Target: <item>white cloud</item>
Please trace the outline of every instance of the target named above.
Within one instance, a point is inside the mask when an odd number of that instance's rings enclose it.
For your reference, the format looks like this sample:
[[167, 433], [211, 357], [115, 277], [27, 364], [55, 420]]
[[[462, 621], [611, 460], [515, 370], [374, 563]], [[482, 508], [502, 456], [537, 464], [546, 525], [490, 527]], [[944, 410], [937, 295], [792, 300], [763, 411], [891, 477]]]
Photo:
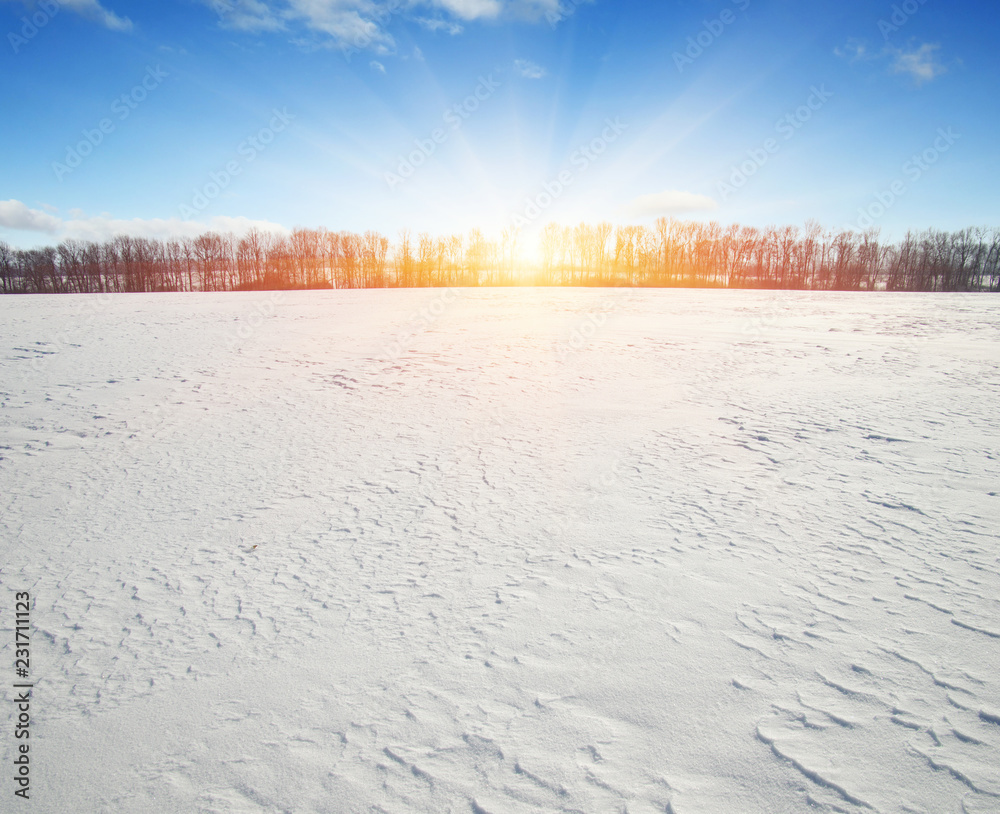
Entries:
[[101, 241], [120, 234], [164, 239], [197, 236], [207, 231], [244, 233], [253, 228], [276, 233], [287, 233], [287, 229], [276, 223], [240, 217], [216, 216], [203, 221], [183, 220], [179, 218], [159, 219], [116, 219], [109, 215], [89, 216], [79, 210], [71, 210], [69, 218], [61, 218], [36, 209], [29, 208], [21, 201], [10, 200], [0, 202], [0, 228], [18, 231], [40, 232], [51, 236], [51, 240], [74, 239]]
[[908, 51], [897, 48], [890, 48], [888, 52], [892, 55], [893, 61], [891, 67], [892, 73], [909, 75], [919, 84], [932, 80], [946, 72], [947, 68], [939, 62], [937, 53], [941, 45], [926, 43]]
[[99, 22], [111, 30], [130, 31], [133, 27], [132, 21], [126, 17], [122, 17], [104, 8], [98, 0], [61, 0], [61, 5]]
[[595, 0], [527, 0], [526, 5], [532, 7], [536, 15], [544, 18], [553, 27], [563, 20], [571, 16], [578, 10], [579, 6], [595, 2]]
[[873, 52], [863, 40], [849, 39], [845, 46], [833, 49], [836, 55], [847, 60], [852, 64], [859, 63], [870, 63], [889, 60], [888, 69], [890, 73], [910, 76], [917, 85], [930, 81], [947, 72], [947, 67], [940, 62], [938, 53], [941, 45], [928, 43], [903, 49], [892, 45]]
[[545, 19], [553, 24], [571, 15], [581, 3], [593, 2], [593, 0], [510, 0], [410, 0], [415, 5], [431, 5], [442, 9], [463, 20], [492, 19], [507, 17], [535, 20]]
[[371, 61], [370, 66], [373, 70], [384, 75], [386, 74], [386, 70], [385, 66], [381, 63], [377, 61]]
[[[112, 30], [127, 32], [132, 30], [133, 24], [129, 18], [120, 16], [105, 8], [99, 0], [59, 0], [58, 7], [67, 9], [97, 22]], [[26, 5], [33, 5], [24, 0], [19, 1]]]
[[519, 59], [514, 61], [514, 70], [521, 77], [529, 79], [542, 79], [546, 74], [545, 69], [530, 60], [525, 60]]
[[861, 41], [851, 38], [843, 48], [838, 47], [834, 49], [835, 56], [848, 59], [852, 63], [868, 60], [874, 58], [869, 52], [867, 44]]
[[434, 0], [434, 5], [443, 8], [461, 19], [472, 20], [483, 18], [491, 19], [498, 17], [503, 9], [503, 3], [498, 0]]
[[674, 215], [693, 212], [701, 212], [714, 211], [718, 209], [718, 204], [715, 199], [708, 196], [688, 192], [671, 190], [658, 193], [648, 194], [637, 197], [625, 207], [626, 214], [635, 217], [650, 217]]
[[393, 15], [398, 14], [401, 8], [398, 0], [377, 3], [366, 0], [287, 0], [288, 7], [284, 16], [303, 22], [309, 29], [329, 36], [335, 45], [361, 47], [393, 45], [392, 37], [385, 31], [385, 27]]
[[210, 6], [219, 16], [221, 21], [226, 27], [247, 32], [272, 31], [280, 30], [285, 27], [284, 23], [263, 0], [205, 0], [206, 4]]
[[53, 233], [58, 231], [61, 221], [56, 217], [43, 211], [30, 209], [22, 201], [12, 200], [0, 201], [0, 227], [12, 229]]
[[[395, 42], [386, 28], [394, 17], [404, 17], [430, 30], [456, 35], [463, 31], [462, 22], [511, 18], [529, 19], [537, 22], [543, 19], [555, 24], [573, 11], [581, 3], [593, 0], [506, 0], [200, 0], [203, 4], [214, 10], [225, 27], [251, 32], [278, 31], [297, 25], [331, 38], [325, 45], [353, 50], [371, 47], [384, 52], [392, 48]], [[437, 13], [432, 16], [419, 16], [416, 12], [422, 8]], [[82, 3], [97, 0], [75, 0]]]
[[452, 36], [455, 36], [462, 33], [464, 29], [462, 25], [452, 22], [437, 18], [421, 18], [416, 18], [416, 22], [428, 30], [435, 33], [441, 31]]

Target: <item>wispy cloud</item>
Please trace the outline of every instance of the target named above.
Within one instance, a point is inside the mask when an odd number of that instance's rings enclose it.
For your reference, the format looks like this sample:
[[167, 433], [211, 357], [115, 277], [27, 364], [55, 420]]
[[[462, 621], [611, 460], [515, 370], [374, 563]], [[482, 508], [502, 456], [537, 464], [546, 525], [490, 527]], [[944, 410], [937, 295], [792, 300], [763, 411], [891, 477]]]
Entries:
[[466, 20], [473, 20], [483, 18], [491, 19], [498, 17], [503, 9], [504, 5], [500, 0], [434, 0], [433, 5], [440, 7], [460, 18]]
[[[93, 20], [112, 30], [127, 32], [133, 30], [133, 23], [129, 18], [120, 16], [107, 8], [98, 0], [60, 0], [58, 6]], [[3, 0], [7, 2], [19, 2], [27, 6], [35, 4], [26, 0]]]
[[845, 45], [834, 49], [834, 53], [852, 64], [861, 63], [884, 62], [890, 74], [909, 76], [918, 85], [931, 81], [947, 72], [947, 67], [941, 63], [939, 53], [941, 45], [933, 43], [925, 43], [904, 48], [889, 45], [879, 50], [871, 50], [863, 40], [850, 39]]
[[554, 25], [574, 13], [578, 6], [584, 3], [594, 2], [591, 0], [540, 0], [505, 0], [504, 5], [504, 14], [511, 16], [531, 20], [544, 20]]
[[[560, 4], [559, 0], [200, 0], [203, 4], [214, 10], [224, 27], [249, 32], [271, 32], [285, 30], [298, 26], [328, 37], [327, 46], [348, 48], [367, 47], [390, 49], [395, 42], [386, 29], [393, 18], [403, 17], [431, 31], [457, 35], [463, 32], [465, 22], [513, 18], [537, 21], [562, 19], [567, 7], [576, 3]], [[74, 0], [80, 3], [96, 3], [98, 0]], [[419, 9], [425, 11], [424, 17], [418, 14]]]
[[288, 233], [286, 228], [276, 223], [240, 217], [216, 216], [203, 221], [183, 220], [179, 218], [161, 219], [117, 219], [105, 214], [97, 216], [88, 216], [80, 210], [72, 210], [67, 219], [30, 207], [18, 200], [0, 201], [0, 229], [43, 233], [60, 239], [105, 240], [119, 234], [125, 234], [134, 236], [163, 238], [194, 237], [208, 231], [244, 233], [253, 228], [275, 233]]
[[842, 47], [838, 47], [834, 49], [835, 55], [842, 58], [847, 59], [852, 63], [864, 61], [877, 58], [877, 54], [872, 54], [865, 42], [852, 38]]
[[546, 74], [545, 69], [530, 60], [523, 59], [519, 59], [514, 61], [514, 67], [515, 73], [523, 78], [532, 79], [542, 79]]
[[432, 32], [442, 32], [452, 36], [455, 36], [462, 33], [464, 29], [463, 26], [457, 23], [437, 18], [417, 17], [416, 21], [419, 25]]
[[625, 214], [634, 217], [653, 217], [673, 215], [696, 212], [714, 211], [718, 209], [718, 202], [709, 196], [683, 191], [669, 190], [664, 192], [641, 195], [625, 206]]
[[386, 69], [384, 65], [380, 62], [374, 60], [370, 62], [370, 66], [374, 71], [383, 75], [387, 74], [386, 73]]
[[62, 6], [87, 17], [95, 20], [110, 29], [121, 31], [130, 31], [133, 27], [132, 21], [126, 17], [122, 17], [107, 9], [97, 0], [61, 0]]
[[545, 0], [542, 2], [535, 3], [540, 13], [550, 25], [555, 26], [560, 22], [575, 13], [581, 5], [592, 4], [597, 0]]
[[273, 11], [269, 5], [261, 0], [205, 0], [206, 4], [210, 6], [219, 16], [222, 22], [226, 27], [241, 31], [250, 32], [275, 31], [285, 28], [283, 20]]
[[938, 44], [926, 43], [917, 48], [909, 50], [891, 47], [889, 51], [892, 57], [891, 71], [896, 74], [903, 74], [912, 77], [918, 85], [932, 80], [946, 72], [947, 68], [940, 63], [938, 55], [940, 48]]
[[534, 20], [546, 19], [550, 21], [565, 17], [582, 2], [590, 2], [590, 0], [567, 0], [563, 2], [559, 0], [411, 0], [416, 5], [430, 5], [442, 9], [463, 20], [494, 19], [505, 17]]

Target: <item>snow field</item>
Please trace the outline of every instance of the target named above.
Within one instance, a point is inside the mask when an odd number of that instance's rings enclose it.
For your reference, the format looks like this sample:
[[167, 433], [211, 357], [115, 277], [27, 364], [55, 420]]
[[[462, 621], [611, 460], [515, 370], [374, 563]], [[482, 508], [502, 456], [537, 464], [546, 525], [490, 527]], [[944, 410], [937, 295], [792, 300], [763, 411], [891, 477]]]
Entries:
[[[33, 795], [20, 809], [44, 812], [674, 812], [1000, 812], [1000, 419], [1000, 303], [985, 295], [847, 295], [779, 292], [501, 289], [418, 291], [0, 298], [0, 621], [9, 632], [15, 591], [32, 592]], [[4, 764], [13, 757], [11, 735], [0, 738]]]

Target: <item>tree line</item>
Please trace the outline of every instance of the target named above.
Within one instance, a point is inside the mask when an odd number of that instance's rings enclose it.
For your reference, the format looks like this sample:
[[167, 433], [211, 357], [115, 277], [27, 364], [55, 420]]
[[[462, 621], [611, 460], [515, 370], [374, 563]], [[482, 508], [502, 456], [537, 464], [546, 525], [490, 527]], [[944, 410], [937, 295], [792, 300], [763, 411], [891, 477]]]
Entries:
[[207, 232], [197, 237], [162, 240], [121, 235], [100, 243], [68, 239], [53, 247], [18, 251], [0, 241], [0, 289], [4, 293], [91, 293], [522, 285], [656, 287], [702, 287], [810, 290], [947, 292], [1000, 291], [1000, 229], [974, 228], [951, 232], [929, 229], [890, 243], [880, 239], [879, 230], [829, 232], [813, 221], [802, 228], [793, 226], [761, 228], [660, 218], [652, 227], [581, 224], [572, 228], [549, 223], [541, 233], [538, 258], [527, 265], [521, 258], [521, 235], [509, 229], [493, 240], [476, 228], [467, 235], [434, 236], [401, 231], [394, 242], [374, 230], [360, 234], [319, 229], [295, 229], [289, 236], [254, 230], [242, 235]]

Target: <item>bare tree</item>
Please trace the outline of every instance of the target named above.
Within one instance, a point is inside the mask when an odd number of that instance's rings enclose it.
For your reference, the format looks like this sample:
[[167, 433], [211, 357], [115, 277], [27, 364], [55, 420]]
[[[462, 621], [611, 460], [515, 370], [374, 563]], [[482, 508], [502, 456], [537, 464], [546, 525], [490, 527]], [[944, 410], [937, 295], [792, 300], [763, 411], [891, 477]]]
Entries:
[[[539, 263], [533, 281], [548, 285], [694, 286], [867, 291], [1000, 291], [1000, 229], [972, 228], [951, 232], [931, 229], [907, 235], [897, 243], [884, 243], [878, 230], [825, 232], [818, 223], [808, 222], [803, 231], [793, 226], [758, 228], [660, 218], [654, 227], [581, 223], [572, 228], [550, 223], [541, 231]], [[292, 288], [377, 288], [390, 286], [513, 285], [519, 270], [520, 233], [506, 228], [495, 241], [480, 230], [437, 238], [424, 231], [415, 240], [403, 229], [395, 245], [376, 231], [358, 234], [299, 228], [286, 237], [253, 229], [241, 236], [208, 232], [197, 237], [163, 241], [120, 234], [102, 243], [66, 239], [55, 247], [18, 251], [0, 242], [0, 293], [211, 291]]]

